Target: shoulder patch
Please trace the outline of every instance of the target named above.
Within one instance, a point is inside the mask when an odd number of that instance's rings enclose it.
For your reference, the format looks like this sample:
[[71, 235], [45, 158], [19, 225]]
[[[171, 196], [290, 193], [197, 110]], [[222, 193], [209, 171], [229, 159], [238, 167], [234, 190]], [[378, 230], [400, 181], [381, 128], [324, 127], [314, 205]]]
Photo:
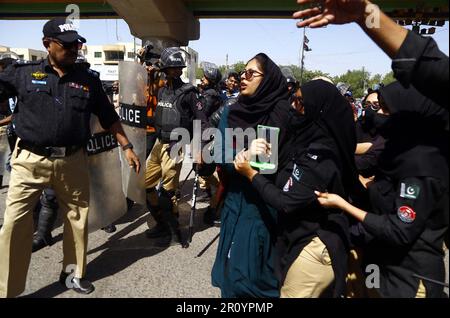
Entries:
[[420, 192], [420, 188], [418, 185], [414, 184], [409, 184], [401, 182], [400, 193], [400, 197], [410, 199], [414, 199], [414, 200], [418, 198]]
[[289, 192], [293, 185], [293, 181], [292, 177], [290, 177], [287, 182], [283, 188], [283, 192]]
[[296, 179], [299, 182], [303, 174], [303, 170], [299, 167], [296, 165], [298, 164], [294, 164], [292, 175], [292, 177]]
[[402, 222], [409, 224], [413, 223], [416, 217], [416, 213], [411, 207], [407, 206], [402, 206], [398, 208], [397, 215]]

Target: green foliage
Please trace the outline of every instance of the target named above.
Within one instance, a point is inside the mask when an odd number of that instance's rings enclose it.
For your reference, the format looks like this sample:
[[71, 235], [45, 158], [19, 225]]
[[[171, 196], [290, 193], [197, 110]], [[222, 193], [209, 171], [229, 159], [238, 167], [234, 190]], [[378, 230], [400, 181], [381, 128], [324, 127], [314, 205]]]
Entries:
[[235, 72], [240, 73], [244, 71], [246, 64], [246, 63], [242, 61], [238, 61], [238, 62], [232, 65], [231, 70], [232, 68]]
[[203, 76], [203, 70], [199, 67], [197, 65], [196, 70], [196, 74], [195, 72], [196, 76], [196, 79], [201, 79]]
[[388, 73], [383, 77], [382, 82], [383, 84], [387, 85], [391, 83], [396, 81], [395, 76], [394, 78], [394, 74], [392, 71]]

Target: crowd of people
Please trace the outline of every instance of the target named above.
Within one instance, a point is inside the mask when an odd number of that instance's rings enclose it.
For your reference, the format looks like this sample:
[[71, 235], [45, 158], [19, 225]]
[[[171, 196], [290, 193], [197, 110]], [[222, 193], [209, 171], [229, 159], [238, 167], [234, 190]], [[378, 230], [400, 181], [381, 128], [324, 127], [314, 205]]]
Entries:
[[[248, 60], [243, 73], [230, 72], [224, 77], [214, 63], [203, 63], [203, 76], [198, 88], [179, 79], [186, 64], [181, 48], [166, 47], [155, 64], [148, 63], [145, 186], [147, 207], [155, 225], [144, 233], [148, 239], [170, 235], [173, 243], [188, 247], [189, 241], [180, 230], [177, 192], [184, 154], [182, 149], [174, 156], [170, 155], [177, 142], [172, 133], [174, 129], [183, 128], [193, 134], [193, 120], [201, 122], [201, 131], [216, 128], [209, 141], [221, 145], [214, 148], [215, 163], [204, 162], [201, 151], [190, 149], [201, 188], [211, 202], [203, 217], [206, 224], [220, 226], [220, 236], [211, 276], [212, 285], [220, 288], [223, 297], [313, 298], [324, 297], [376, 297], [439, 298], [445, 296], [444, 240], [448, 247], [449, 200], [448, 169], [448, 57], [439, 50], [434, 40], [404, 29], [380, 11], [380, 26], [375, 28], [366, 25], [369, 1], [329, 0], [316, 7], [313, 0], [297, 0], [299, 4], [311, 6], [294, 14], [299, 27], [314, 27], [355, 22], [391, 57], [396, 83], [371, 87], [360, 103], [356, 103], [348, 86], [322, 77], [303, 84], [284, 74], [268, 54], [260, 53]], [[95, 287], [85, 278], [89, 192], [85, 146], [90, 133], [88, 123], [91, 113], [99, 117], [101, 126], [112, 133], [122, 148], [126, 164], [138, 174], [143, 167], [101, 85], [98, 74], [76, 63], [78, 49], [85, 40], [63, 19], [54, 19], [45, 24], [43, 43], [49, 53], [47, 59], [29, 63], [0, 60], [0, 101], [11, 107], [0, 124], [8, 124], [15, 136], [11, 143], [11, 175], [3, 226], [0, 230], [0, 297], [14, 297], [23, 293], [31, 252], [51, 243], [51, 229], [56, 208], [64, 219], [64, 260], [60, 283], [80, 293], [91, 293]], [[256, 130], [260, 127], [276, 129], [277, 142], [264, 138], [244, 139], [243, 145], [228, 136], [231, 130]], [[270, 157], [277, 154], [275, 173], [266, 174], [261, 166], [255, 165], [254, 158]], [[41, 241], [33, 242], [33, 217], [40, 197], [42, 206], [36, 234]], [[71, 264], [77, 264], [73, 279], [65, 269]], [[373, 274], [370, 285], [365, 277]]]

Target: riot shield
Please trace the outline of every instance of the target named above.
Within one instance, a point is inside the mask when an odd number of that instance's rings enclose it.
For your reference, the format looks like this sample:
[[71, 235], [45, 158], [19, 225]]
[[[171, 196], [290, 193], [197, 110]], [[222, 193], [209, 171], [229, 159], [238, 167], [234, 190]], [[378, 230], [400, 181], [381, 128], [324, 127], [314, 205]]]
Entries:
[[121, 61], [119, 64], [119, 93], [120, 115], [122, 124], [127, 137], [134, 146], [133, 150], [139, 158], [141, 165], [140, 173], [136, 174], [129, 166], [122, 152], [120, 152], [122, 165], [122, 174], [123, 190], [127, 198], [141, 204], [146, 204], [145, 179], [146, 145], [146, 105], [145, 92], [147, 81], [147, 71], [143, 66], [135, 62]]
[[90, 181], [90, 196], [88, 220], [88, 225], [89, 233], [109, 225], [121, 217], [126, 213], [127, 209], [126, 199], [122, 187], [122, 180], [121, 165], [118, 144], [116, 140], [112, 134], [103, 130], [96, 115], [92, 115], [91, 120], [91, 129], [92, 135], [88, 142], [87, 147], [89, 169]]
[[6, 169], [6, 164], [10, 151], [7, 135], [7, 128], [8, 127], [4, 126], [0, 128], [0, 176], [4, 176]]

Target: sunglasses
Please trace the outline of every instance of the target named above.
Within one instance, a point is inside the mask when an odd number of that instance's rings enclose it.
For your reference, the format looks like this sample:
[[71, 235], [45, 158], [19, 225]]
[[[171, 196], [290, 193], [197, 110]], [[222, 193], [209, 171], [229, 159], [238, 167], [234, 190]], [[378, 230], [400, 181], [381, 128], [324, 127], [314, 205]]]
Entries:
[[[240, 77], [244, 76], [245, 79], [249, 81], [256, 77], [264, 76], [264, 74], [258, 71], [251, 69], [247, 69], [249, 70], [244, 70], [244, 71], [240, 73]], [[255, 75], [256, 74], [258, 75]]]
[[367, 109], [365, 108], [370, 108], [374, 111], [378, 111], [381, 107], [379, 102], [365, 102], [363, 106], [365, 106], [362, 108]]
[[60, 46], [64, 48], [65, 49], [70, 49], [75, 48], [78, 50], [82, 49], [83, 43], [79, 41], [69, 42], [63, 42], [59, 40], [52, 38], [50, 40], [56, 43]]

